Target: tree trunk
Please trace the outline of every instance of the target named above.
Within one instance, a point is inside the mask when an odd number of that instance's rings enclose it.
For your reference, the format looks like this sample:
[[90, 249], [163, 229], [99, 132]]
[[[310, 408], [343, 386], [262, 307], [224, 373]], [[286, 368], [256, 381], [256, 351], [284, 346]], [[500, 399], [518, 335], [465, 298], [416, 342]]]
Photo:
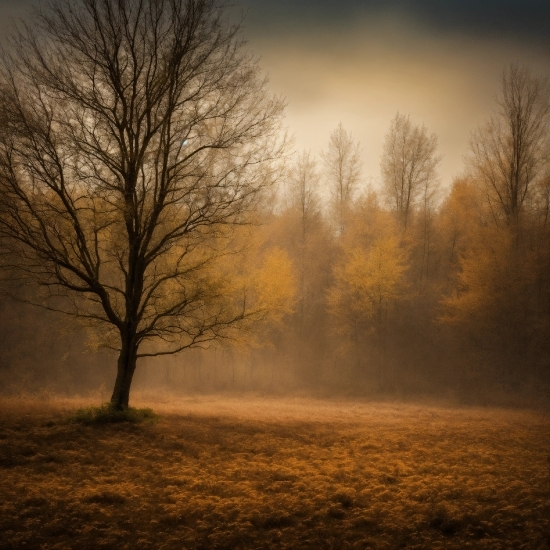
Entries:
[[123, 342], [122, 348], [119, 356], [118, 363], [117, 377], [111, 399], [111, 403], [114, 408], [120, 410], [127, 408], [129, 404], [129, 396], [131, 384], [136, 366], [137, 356], [137, 349], [136, 347]]

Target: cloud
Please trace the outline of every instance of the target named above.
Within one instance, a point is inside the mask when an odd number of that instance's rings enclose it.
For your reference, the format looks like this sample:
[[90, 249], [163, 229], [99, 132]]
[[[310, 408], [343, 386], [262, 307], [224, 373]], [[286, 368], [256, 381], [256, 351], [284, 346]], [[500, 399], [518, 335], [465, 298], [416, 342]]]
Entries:
[[[397, 111], [408, 114], [415, 123], [423, 123], [440, 137], [440, 150], [445, 156], [441, 168], [442, 180], [448, 183], [463, 170], [463, 155], [467, 152], [470, 132], [490, 114], [498, 88], [501, 71], [512, 62], [529, 65], [535, 73], [550, 74], [550, 59], [537, 42], [519, 41], [505, 33], [482, 34], [481, 29], [485, 23], [479, 21], [467, 28], [456, 23], [454, 32], [446, 32], [445, 27], [435, 24], [459, 12], [457, 4], [450, 1], [447, 11], [427, 17], [422, 15], [431, 5], [429, 1], [412, 3], [402, 2], [369, 3], [370, 15], [349, 0], [342, 5], [341, 19], [353, 12], [354, 16], [345, 26], [337, 16], [331, 23], [327, 15], [335, 6], [327, 0], [319, 4], [319, 12], [302, 25], [300, 21], [311, 5], [303, 0], [294, 7], [283, 1], [270, 6], [283, 18], [286, 9], [297, 15], [292, 25], [285, 26], [276, 18], [264, 26], [257, 21], [252, 7], [250, 14], [252, 21], [246, 29], [252, 51], [261, 54], [262, 67], [269, 73], [273, 90], [286, 96], [289, 102], [287, 121], [291, 130], [296, 133], [296, 145], [317, 152], [325, 147], [331, 130], [341, 121], [363, 144], [365, 162], [364, 171], [366, 176], [378, 178], [383, 139], [391, 120]], [[267, 19], [271, 12], [261, 14]], [[386, 4], [396, 7], [393, 12]]]
[[364, 0], [242, 0], [242, 5], [247, 6], [252, 25], [259, 32], [283, 32], [297, 28], [340, 27], [352, 24], [358, 18], [378, 18], [382, 16], [403, 17], [422, 25], [441, 32], [477, 37], [501, 37], [514, 38], [532, 43], [550, 44], [548, 29], [550, 25], [550, 3], [546, 0]]

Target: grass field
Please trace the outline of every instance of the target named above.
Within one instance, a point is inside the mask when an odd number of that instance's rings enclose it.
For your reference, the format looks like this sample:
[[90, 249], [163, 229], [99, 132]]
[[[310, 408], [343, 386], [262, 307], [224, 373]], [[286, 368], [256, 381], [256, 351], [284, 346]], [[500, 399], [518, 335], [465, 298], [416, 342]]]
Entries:
[[214, 398], [205, 396], [160, 404], [135, 397], [133, 405], [153, 407], [161, 418], [136, 424], [84, 425], [65, 421], [72, 411], [86, 402], [1, 400], [0, 410], [0, 548], [201, 548], [205, 549], [272, 548], [430, 548], [548, 548], [550, 544], [550, 419], [537, 412], [390, 404], [326, 403], [303, 400]]

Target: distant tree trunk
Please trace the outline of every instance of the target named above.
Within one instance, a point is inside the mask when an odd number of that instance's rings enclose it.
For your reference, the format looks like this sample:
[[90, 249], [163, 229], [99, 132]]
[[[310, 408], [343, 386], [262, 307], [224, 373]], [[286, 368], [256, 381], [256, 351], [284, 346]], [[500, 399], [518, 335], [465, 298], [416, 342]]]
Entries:
[[130, 389], [136, 366], [137, 356], [137, 346], [133, 338], [127, 340], [123, 338], [122, 347], [118, 360], [117, 377], [115, 383], [114, 390], [111, 399], [111, 403], [113, 407], [119, 410], [126, 409], [129, 405], [129, 399]]

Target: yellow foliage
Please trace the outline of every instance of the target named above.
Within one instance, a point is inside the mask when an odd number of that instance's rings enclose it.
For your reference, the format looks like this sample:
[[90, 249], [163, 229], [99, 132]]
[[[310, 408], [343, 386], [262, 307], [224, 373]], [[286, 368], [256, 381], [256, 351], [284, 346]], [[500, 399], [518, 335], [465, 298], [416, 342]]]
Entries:
[[493, 325], [504, 308], [514, 308], [516, 303], [521, 300], [533, 276], [528, 255], [517, 249], [513, 230], [493, 226], [480, 231], [477, 238], [460, 258], [460, 272], [458, 276], [458, 287], [455, 293], [442, 299], [443, 311], [440, 321], [452, 323], [486, 324]]
[[286, 252], [276, 246], [265, 255], [262, 265], [254, 274], [253, 286], [256, 296], [256, 309], [268, 315], [272, 324], [278, 324], [285, 315], [292, 313], [296, 291], [295, 279], [291, 262]]
[[234, 253], [226, 255], [218, 260], [216, 267], [217, 278], [224, 287], [224, 294], [231, 298], [233, 310], [242, 312], [242, 322], [227, 330], [233, 345], [238, 347], [263, 345], [267, 340], [265, 332], [280, 325], [285, 317], [293, 312], [297, 288], [293, 265], [285, 250], [278, 247], [266, 247], [264, 234], [256, 229], [242, 228], [233, 245]]
[[328, 301], [331, 311], [345, 328], [367, 320], [372, 320], [377, 325], [381, 324], [389, 306], [404, 298], [407, 287], [405, 272], [407, 268], [407, 262], [406, 252], [400, 247], [398, 239], [391, 235], [379, 238], [367, 251], [360, 247], [353, 248], [344, 258], [342, 264], [335, 269], [335, 286], [329, 291]]
[[444, 242], [444, 246], [449, 249], [448, 253], [450, 260], [454, 263], [459, 254], [463, 253], [465, 249], [478, 233], [485, 214], [479, 189], [472, 181], [466, 178], [459, 178], [454, 181], [450, 194], [441, 207], [438, 220], [439, 230]]
[[397, 220], [393, 213], [380, 210], [372, 198], [368, 196], [359, 203], [357, 208], [354, 212], [350, 214], [350, 221], [348, 229], [341, 239], [341, 242], [344, 250], [349, 250], [357, 246], [367, 247], [380, 239], [391, 238], [399, 234], [400, 230]]

